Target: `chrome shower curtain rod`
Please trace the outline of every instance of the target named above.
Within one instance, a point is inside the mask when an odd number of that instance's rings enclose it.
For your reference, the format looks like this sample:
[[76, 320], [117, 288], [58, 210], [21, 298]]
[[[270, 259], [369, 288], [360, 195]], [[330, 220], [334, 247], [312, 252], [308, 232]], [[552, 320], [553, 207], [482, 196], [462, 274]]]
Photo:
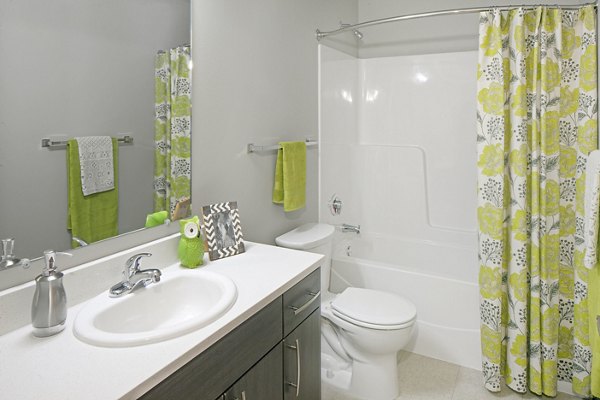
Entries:
[[497, 9], [503, 11], [507, 11], [515, 8], [534, 9], [540, 6], [556, 7], [561, 9], [572, 10], [591, 5], [597, 8], [598, 2], [593, 2], [576, 5], [543, 4], [531, 5], [512, 5], [493, 7], [495, 6], [454, 9], [427, 12], [415, 14], [411, 14], [385, 18], [368, 21], [351, 25], [343, 23], [339, 29], [328, 31], [324, 31], [316, 30], [316, 37], [318, 41], [330, 35], [335, 35], [344, 32], [351, 31], [356, 33], [358, 29], [375, 25], [407, 20], [417, 19], [429, 17], [475, 13]]

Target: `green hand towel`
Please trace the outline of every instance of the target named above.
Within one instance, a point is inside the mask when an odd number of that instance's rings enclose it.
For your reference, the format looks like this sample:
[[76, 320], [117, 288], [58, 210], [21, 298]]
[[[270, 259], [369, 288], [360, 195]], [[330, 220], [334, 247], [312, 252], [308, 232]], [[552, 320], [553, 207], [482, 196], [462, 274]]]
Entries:
[[275, 172], [275, 179], [273, 191], [273, 203], [282, 204], [285, 212], [297, 210], [305, 207], [306, 167], [306, 144], [303, 142], [279, 142], [281, 147], [278, 151]]
[[[67, 229], [71, 231], [72, 236], [78, 237], [88, 243], [92, 243], [118, 234], [118, 145], [117, 140], [113, 138], [113, 149], [114, 181], [114, 189], [85, 196], [83, 194], [81, 183], [81, 172], [79, 160], [79, 148], [76, 140], [70, 139], [67, 146], [67, 170], [68, 204]], [[73, 248], [78, 246], [77, 242], [72, 242]]]

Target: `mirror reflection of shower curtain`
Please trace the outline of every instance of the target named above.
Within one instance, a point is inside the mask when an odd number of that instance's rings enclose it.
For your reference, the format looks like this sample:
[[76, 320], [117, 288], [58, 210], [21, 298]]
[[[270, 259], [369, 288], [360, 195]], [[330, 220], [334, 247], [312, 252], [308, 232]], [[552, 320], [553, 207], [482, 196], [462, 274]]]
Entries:
[[190, 66], [191, 56], [190, 46], [182, 46], [165, 51], [159, 51], [156, 56], [155, 63], [155, 156], [154, 179], [154, 212], [166, 210], [171, 216], [178, 202], [190, 198], [191, 190], [190, 184], [191, 174], [191, 74]]

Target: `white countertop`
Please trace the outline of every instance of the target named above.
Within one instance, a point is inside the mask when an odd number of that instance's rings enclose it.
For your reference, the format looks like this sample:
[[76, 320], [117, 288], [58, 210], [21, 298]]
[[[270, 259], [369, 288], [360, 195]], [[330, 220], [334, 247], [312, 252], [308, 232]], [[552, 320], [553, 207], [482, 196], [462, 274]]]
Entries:
[[[200, 268], [230, 277], [237, 286], [237, 300], [230, 310], [212, 324], [182, 336], [162, 342], [140, 346], [121, 348], [96, 347], [79, 341], [73, 334], [73, 322], [78, 312], [86, 303], [82, 303], [69, 308], [65, 331], [47, 338], [37, 338], [32, 335], [32, 327], [28, 325], [0, 336], [0, 398], [25, 400], [30, 399], [58, 400], [77, 399], [136, 399], [242, 323], [317, 268], [322, 256], [315, 254], [246, 242], [246, 253], [212, 262]], [[175, 264], [161, 270], [166, 277], [173, 268], [183, 269], [190, 274], [197, 273], [197, 269], [186, 269]]]

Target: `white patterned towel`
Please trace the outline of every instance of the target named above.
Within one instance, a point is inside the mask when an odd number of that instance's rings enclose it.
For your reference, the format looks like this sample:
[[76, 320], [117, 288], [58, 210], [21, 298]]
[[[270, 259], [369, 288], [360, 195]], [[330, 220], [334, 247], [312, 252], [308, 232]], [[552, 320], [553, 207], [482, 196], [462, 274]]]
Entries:
[[87, 137], [76, 137], [75, 139], [78, 143], [81, 174], [82, 191], [84, 196], [114, 189], [114, 172], [113, 149], [112, 137], [108, 136], [91, 136]]
[[584, 230], [585, 250], [584, 265], [588, 268], [593, 268], [596, 264], [598, 260], [598, 254], [597, 254], [599, 227], [600, 197], [600, 150], [594, 150], [589, 154], [586, 166], [586, 175], [585, 198]]

